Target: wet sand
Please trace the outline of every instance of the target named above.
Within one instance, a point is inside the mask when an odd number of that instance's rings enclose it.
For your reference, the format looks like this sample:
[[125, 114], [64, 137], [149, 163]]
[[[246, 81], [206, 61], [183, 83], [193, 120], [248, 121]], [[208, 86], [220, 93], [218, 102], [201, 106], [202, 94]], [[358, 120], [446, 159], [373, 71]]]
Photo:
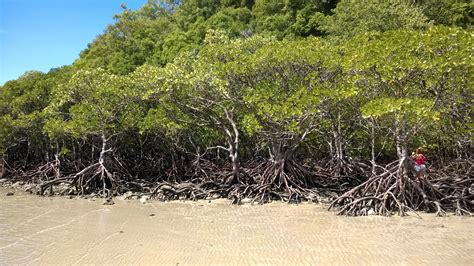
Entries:
[[4, 196], [8, 190], [0, 189], [0, 265], [24, 264], [139, 264], [191, 265], [228, 264], [276, 264], [280, 265], [309, 264], [371, 264], [440, 265], [474, 265], [474, 218], [453, 216], [441, 218], [428, 214], [423, 214], [421, 219], [415, 217], [341, 217], [327, 211], [324, 206], [313, 204], [290, 205], [281, 203], [251, 206], [234, 206], [223, 200], [209, 202], [155, 202], [142, 204], [138, 201], [125, 201], [115, 200], [115, 206], [102, 205], [102, 200], [91, 200], [37, 197], [16, 191], [14, 196]]

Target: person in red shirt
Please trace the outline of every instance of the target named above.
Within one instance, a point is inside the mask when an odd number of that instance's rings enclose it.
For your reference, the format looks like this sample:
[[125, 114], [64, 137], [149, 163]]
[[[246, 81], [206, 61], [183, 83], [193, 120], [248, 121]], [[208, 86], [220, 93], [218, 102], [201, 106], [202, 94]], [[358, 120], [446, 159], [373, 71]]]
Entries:
[[420, 147], [416, 149], [416, 152], [413, 152], [411, 156], [411, 159], [415, 161], [415, 165], [414, 167], [416, 172], [417, 178], [424, 177], [424, 174], [426, 170], [426, 159], [425, 155], [424, 155], [421, 147]]

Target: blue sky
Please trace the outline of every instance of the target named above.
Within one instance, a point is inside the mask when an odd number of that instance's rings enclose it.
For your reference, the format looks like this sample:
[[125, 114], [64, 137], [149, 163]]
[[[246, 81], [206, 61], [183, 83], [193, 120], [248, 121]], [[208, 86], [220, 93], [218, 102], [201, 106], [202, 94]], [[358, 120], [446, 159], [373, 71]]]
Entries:
[[3, 85], [6, 81], [18, 78], [25, 72], [31, 70], [48, 71], [52, 68], [70, 64], [76, 59], [81, 51], [99, 34], [103, 32], [107, 25], [114, 22], [112, 15], [121, 12], [120, 4], [124, 3], [130, 8], [134, 10], [143, 5], [147, 0], [0, 0], [0, 85]]

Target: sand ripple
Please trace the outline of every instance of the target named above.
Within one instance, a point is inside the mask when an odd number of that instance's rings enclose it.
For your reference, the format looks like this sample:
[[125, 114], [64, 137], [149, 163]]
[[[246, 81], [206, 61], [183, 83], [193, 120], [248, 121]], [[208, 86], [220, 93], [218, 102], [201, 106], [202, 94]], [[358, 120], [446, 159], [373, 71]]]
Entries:
[[102, 206], [100, 201], [72, 200], [61, 198], [41, 198], [16, 192], [15, 196], [5, 197], [5, 191], [0, 189], [0, 265], [21, 264], [152, 264], [186, 265], [233, 264], [279, 264], [283, 265], [306, 264], [459, 264], [471, 265], [474, 260], [474, 219], [467, 217], [437, 218], [431, 215], [422, 215], [422, 219], [414, 217], [362, 217], [354, 218], [337, 216], [314, 204], [289, 205], [278, 203], [261, 206], [233, 206], [224, 201], [212, 202], [182, 202], [142, 204], [134, 201], [118, 201], [112, 206]]

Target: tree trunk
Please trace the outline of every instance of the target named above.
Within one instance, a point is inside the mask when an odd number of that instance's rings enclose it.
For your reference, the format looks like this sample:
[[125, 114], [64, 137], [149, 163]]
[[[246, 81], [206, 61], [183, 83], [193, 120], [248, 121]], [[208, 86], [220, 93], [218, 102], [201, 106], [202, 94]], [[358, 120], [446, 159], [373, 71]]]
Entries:
[[400, 161], [400, 170], [399, 174], [406, 175], [409, 168], [408, 151], [408, 133], [406, 128], [406, 124], [402, 121], [395, 121], [395, 134], [396, 142], [397, 156]]
[[240, 169], [240, 164], [238, 154], [238, 140], [237, 138], [235, 142], [230, 144], [229, 147], [230, 156], [232, 164], [232, 180], [238, 180]]
[[105, 135], [103, 133], [101, 136], [102, 144], [102, 146], [99, 158], [99, 162], [100, 168], [103, 193], [104, 197], [105, 197], [107, 193], [106, 184], [106, 180], [107, 174], [105, 164], [104, 166], [106, 154], [109, 150], [105, 149], [107, 148], [107, 139]]
[[398, 159], [402, 160], [408, 158], [408, 137], [405, 123], [396, 120], [395, 124], [395, 128], [397, 155]]
[[342, 161], [344, 156], [343, 140], [342, 135], [341, 122], [341, 118], [340, 114], [338, 114], [337, 121], [337, 123], [332, 125], [332, 131], [334, 146], [333, 155], [332, 153], [333, 158], [339, 160], [337, 161]]
[[1, 179], [4, 175], [6, 171], [6, 169], [5, 171], [6, 165], [5, 160], [3, 155], [0, 155], [0, 177]]
[[231, 178], [226, 180], [226, 184], [227, 183], [231, 184], [235, 182], [239, 179], [240, 170], [239, 151], [239, 144], [240, 142], [239, 137], [239, 133], [237, 125], [233, 119], [233, 115], [226, 110], [224, 110], [226, 115], [227, 120], [230, 124], [233, 130], [230, 130], [224, 126], [224, 130], [227, 136], [229, 148], [228, 149], [230, 159], [231, 157], [232, 169], [232, 174]]
[[375, 123], [373, 118], [372, 117], [370, 125], [371, 127], [371, 158], [372, 170], [372, 174], [375, 174], [376, 172], [376, 163], [375, 146]]
[[104, 164], [105, 157], [105, 153], [107, 152], [106, 146], [107, 144], [107, 139], [103, 133], [101, 136], [102, 143], [102, 147], [99, 158], [99, 164], [102, 165]]

